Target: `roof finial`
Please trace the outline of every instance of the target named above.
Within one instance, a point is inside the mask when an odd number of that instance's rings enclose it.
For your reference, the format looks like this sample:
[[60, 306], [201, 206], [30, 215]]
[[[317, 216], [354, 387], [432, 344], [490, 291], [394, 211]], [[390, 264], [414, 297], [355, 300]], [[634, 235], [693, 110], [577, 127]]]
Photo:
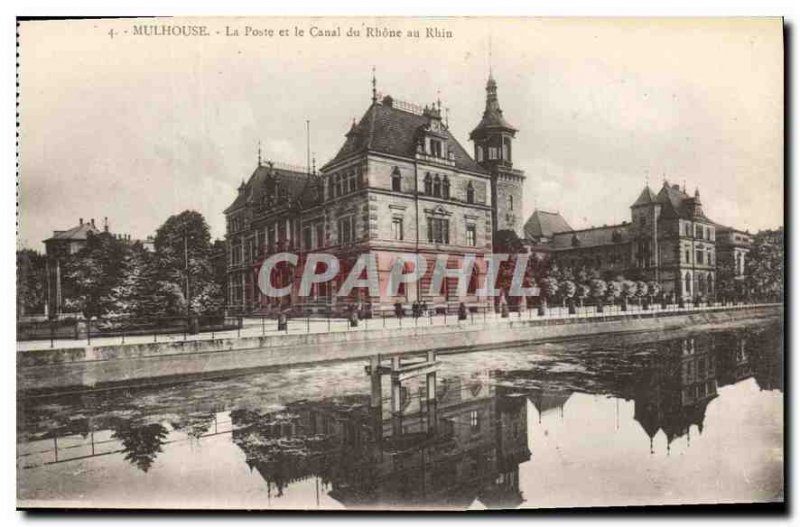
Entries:
[[492, 36], [490, 32], [489, 36], [488, 57], [488, 62], [489, 78], [492, 78], [493, 74], [492, 63]]
[[316, 174], [316, 164], [315, 153], [312, 153], [312, 174]]
[[448, 128], [449, 128], [449, 109], [447, 106], [445, 109], [445, 127]]
[[372, 101], [374, 104], [377, 100], [376, 79], [375, 67], [373, 64], [372, 71]]
[[257, 156], [258, 162], [258, 167], [261, 167], [262, 165], [261, 150], [261, 140], [259, 140], [258, 143], [258, 158]]
[[682, 191], [685, 195], [686, 191], [686, 182], [684, 178], [683, 183], [683, 187]]
[[439, 111], [441, 111], [441, 102], [440, 91], [441, 90], [437, 89], [437, 106]]

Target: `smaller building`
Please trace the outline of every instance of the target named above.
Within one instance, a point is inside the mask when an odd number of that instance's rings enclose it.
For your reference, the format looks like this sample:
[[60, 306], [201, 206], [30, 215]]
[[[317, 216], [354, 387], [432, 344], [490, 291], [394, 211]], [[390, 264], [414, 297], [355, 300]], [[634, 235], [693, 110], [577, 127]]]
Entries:
[[104, 223], [102, 229], [97, 227], [94, 218], [87, 221], [80, 217], [78, 225], [66, 230], [54, 230], [52, 236], [44, 241], [47, 261], [46, 275], [47, 279], [47, 292], [46, 315], [51, 318], [56, 318], [61, 314], [64, 303], [64, 293], [62, 285], [62, 268], [64, 260], [84, 249], [92, 236], [104, 234], [130, 244], [139, 243], [146, 249], [150, 251], [154, 251], [154, 240], [151, 235], [145, 240], [137, 240], [126, 234], [114, 234], [109, 231], [108, 219], [104, 217]]

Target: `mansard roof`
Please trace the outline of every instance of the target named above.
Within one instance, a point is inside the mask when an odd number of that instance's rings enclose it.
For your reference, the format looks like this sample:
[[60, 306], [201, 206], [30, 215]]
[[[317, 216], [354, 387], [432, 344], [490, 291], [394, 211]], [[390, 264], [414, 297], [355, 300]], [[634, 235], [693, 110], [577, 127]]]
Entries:
[[714, 223], [704, 214], [700, 200], [699, 192], [696, 192], [694, 198], [683, 192], [677, 184], [671, 185], [665, 180], [662, 188], [656, 197], [656, 202], [662, 205], [661, 218], [666, 219], [682, 219]]
[[262, 202], [265, 196], [281, 188], [286, 189], [289, 204], [298, 204], [304, 207], [312, 206], [321, 200], [321, 192], [315, 188], [316, 176], [311, 176], [300, 168], [291, 168], [270, 164], [258, 166], [251, 175], [247, 182], [241, 185], [237, 196], [234, 201], [223, 213], [227, 214], [247, 205]]
[[572, 231], [572, 229], [559, 212], [549, 212], [540, 210], [536, 210], [531, 215], [524, 225], [523, 231], [526, 238], [531, 239], [542, 237], [552, 237], [554, 233]]
[[553, 238], [552, 245], [553, 249], [566, 249], [593, 247], [630, 242], [629, 223], [623, 223], [621, 224], [598, 227], [561, 233], [557, 233]]
[[[353, 125], [346, 135], [346, 140], [333, 159], [326, 164], [322, 169], [358, 153], [375, 152], [415, 159], [420, 135], [434, 117], [429, 113], [417, 111], [410, 105], [397, 102], [388, 96], [372, 103], [358, 123]], [[456, 168], [481, 174], [488, 173], [476, 163], [444, 125], [442, 134], [446, 143], [445, 150], [453, 153]]]

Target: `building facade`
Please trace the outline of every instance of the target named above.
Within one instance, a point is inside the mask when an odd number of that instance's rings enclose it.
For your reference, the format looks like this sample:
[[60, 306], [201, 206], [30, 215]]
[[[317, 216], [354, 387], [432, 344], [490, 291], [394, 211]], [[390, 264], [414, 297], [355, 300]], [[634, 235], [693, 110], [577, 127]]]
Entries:
[[[734, 249], [729, 240], [733, 229], [719, 226], [707, 217], [703, 210], [699, 190], [691, 196], [677, 186], [665, 181], [657, 195], [647, 185], [631, 206], [631, 222], [579, 230], [572, 229], [558, 213], [535, 212], [526, 223], [525, 236], [531, 250], [547, 256], [560, 265], [598, 270], [607, 278], [622, 276], [631, 279], [657, 282], [666, 294], [685, 299], [710, 298], [715, 296], [717, 279], [718, 245], [724, 247], [724, 256], [736, 258], [732, 253], [737, 251], [742, 262], [747, 249], [743, 243]], [[718, 231], [722, 232], [725, 241], [720, 240]]]
[[[398, 302], [405, 307], [417, 301], [437, 310], [456, 310], [461, 301], [473, 308], [486, 301], [475, 294], [487, 271], [482, 257], [492, 252], [493, 233], [500, 228], [518, 231], [524, 174], [512, 167], [511, 148], [516, 130], [506, 123], [498, 103], [496, 82], [489, 78], [484, 116], [471, 135], [478, 160], [472, 158], [453, 135], [442, 115], [440, 102], [427, 106], [417, 106], [376, 94], [374, 83], [372, 101], [360, 121], [354, 121], [336, 155], [318, 170], [293, 169], [260, 163], [247, 182], [243, 182], [232, 205], [225, 210], [227, 225], [229, 307], [248, 312], [272, 312], [289, 309], [304, 312], [322, 310], [345, 311], [357, 306], [371, 312], [392, 310]], [[274, 286], [294, 284], [291, 295], [281, 299], [265, 297], [258, 287], [257, 273], [263, 259], [279, 251], [297, 252], [301, 266], [309, 253], [326, 252], [339, 257], [340, 273], [330, 283], [313, 286], [310, 296], [299, 297], [297, 270], [275, 269]], [[375, 255], [381, 295], [373, 296], [365, 287], [342, 299], [335, 294], [359, 256], [367, 252]], [[393, 296], [385, 286], [394, 263], [402, 252], [423, 255], [428, 263], [427, 272], [415, 283], [403, 284]], [[456, 278], [446, 278], [439, 291], [429, 291], [435, 259], [447, 254], [447, 268], [462, 267], [465, 256], [476, 258], [466, 295], [458, 295]]]

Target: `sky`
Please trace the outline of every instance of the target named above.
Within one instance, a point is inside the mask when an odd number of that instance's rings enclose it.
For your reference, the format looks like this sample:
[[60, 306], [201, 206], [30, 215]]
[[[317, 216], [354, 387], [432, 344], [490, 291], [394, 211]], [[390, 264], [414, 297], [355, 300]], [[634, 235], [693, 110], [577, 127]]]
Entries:
[[[706, 215], [716, 222], [752, 231], [783, 225], [783, 47], [781, 19], [717, 19], [441, 18], [437, 19], [303, 18], [206, 19], [24, 21], [19, 30], [19, 209], [18, 246], [43, 250], [42, 240], [85, 219], [108, 217], [111, 231], [145, 239], [170, 216], [189, 208], [203, 213], [215, 238], [224, 237], [224, 210], [235, 198], [237, 186], [256, 168], [259, 141], [263, 159], [306, 166], [306, 120], [310, 121], [310, 146], [319, 168], [336, 153], [353, 119], [359, 119], [370, 105], [373, 66], [380, 92], [408, 102], [428, 105], [440, 97], [454, 135], [471, 152], [468, 133], [481, 119], [490, 64], [506, 119], [519, 130], [514, 148], [514, 166], [526, 172], [523, 211], [526, 218], [534, 209], [560, 211], [574, 229], [630, 220], [630, 206], [647, 183], [657, 192], [665, 179], [700, 192]], [[134, 36], [134, 25], [164, 24], [206, 26], [209, 36]], [[402, 37], [366, 37], [367, 27], [400, 31]], [[311, 27], [341, 30], [341, 36], [308, 36]], [[449, 38], [425, 38], [428, 28], [451, 33]], [[273, 36], [251, 34], [271, 28]], [[420, 31], [420, 39], [408, 35], [408, 30]], [[345, 36], [351, 26], [360, 36]]]

